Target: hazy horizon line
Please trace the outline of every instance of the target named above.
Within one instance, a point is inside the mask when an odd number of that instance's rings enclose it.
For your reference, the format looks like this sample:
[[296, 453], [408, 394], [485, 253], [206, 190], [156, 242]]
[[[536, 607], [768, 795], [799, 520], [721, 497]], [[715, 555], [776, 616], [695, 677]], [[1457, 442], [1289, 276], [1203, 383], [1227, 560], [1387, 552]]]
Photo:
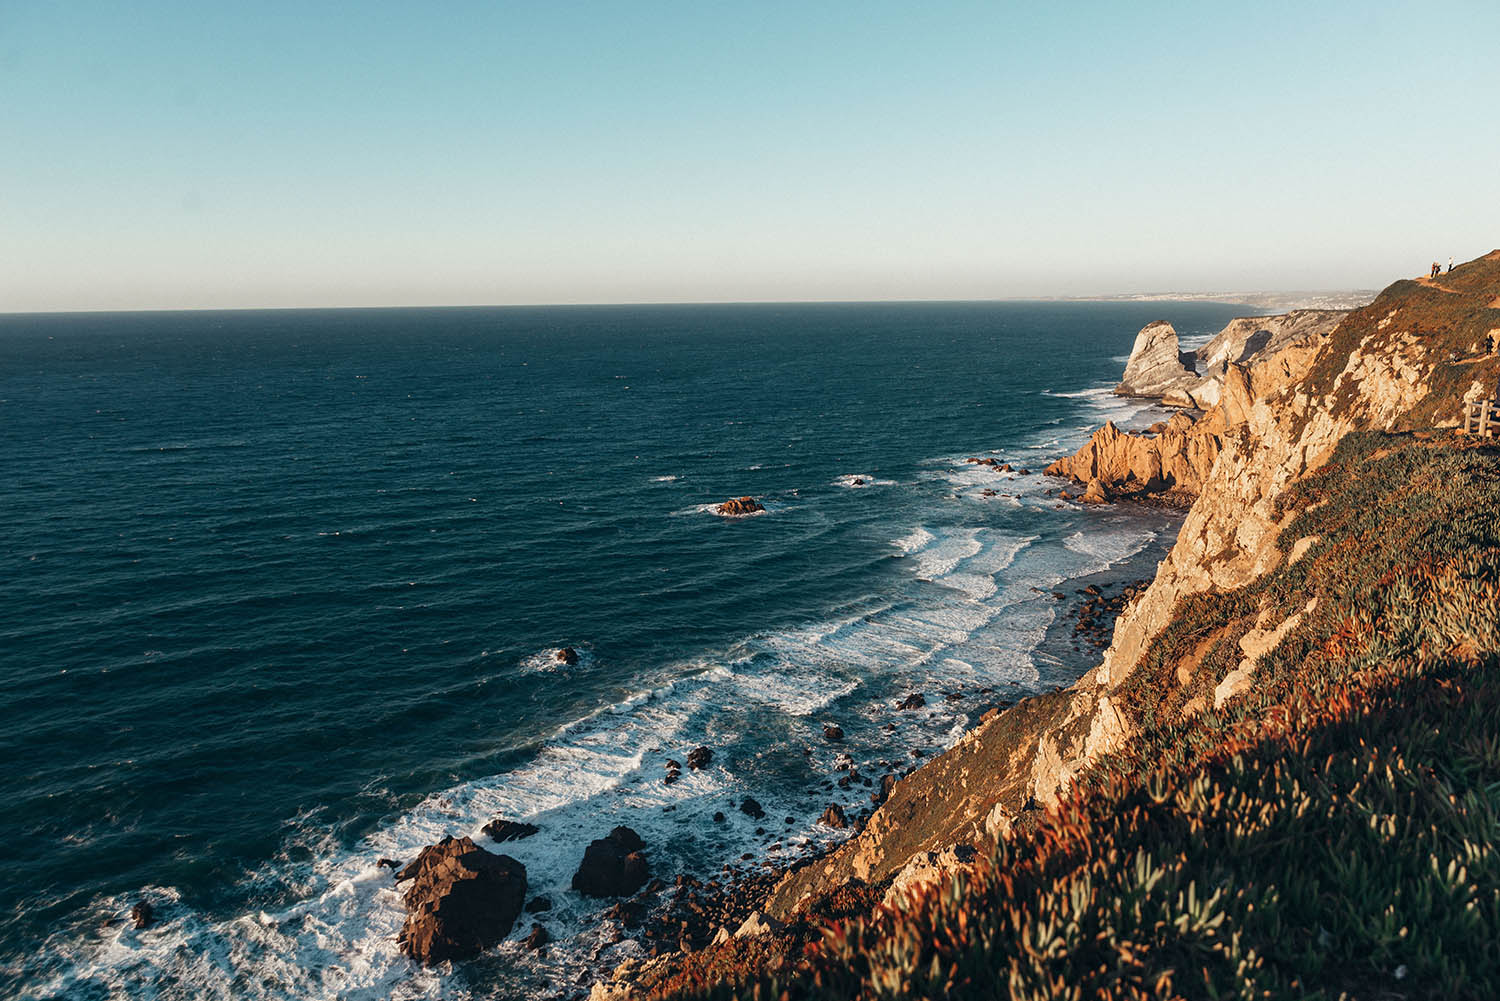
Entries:
[[788, 305], [863, 305], [928, 303], [1075, 302], [1182, 301], [1218, 302], [1228, 305], [1254, 305], [1243, 300], [1253, 297], [1278, 296], [1321, 296], [1378, 293], [1374, 288], [1330, 288], [1326, 289], [1274, 289], [1206, 292], [1176, 291], [1144, 292], [1120, 292], [1084, 295], [1038, 295], [975, 297], [940, 297], [788, 299], [631, 300], [562, 302], [552, 301], [481, 303], [388, 303], [365, 305], [255, 305], [152, 307], [108, 307], [65, 309], [0, 309], [0, 317], [154, 313], [215, 312], [338, 311], [416, 309], [602, 308], [631, 306]]

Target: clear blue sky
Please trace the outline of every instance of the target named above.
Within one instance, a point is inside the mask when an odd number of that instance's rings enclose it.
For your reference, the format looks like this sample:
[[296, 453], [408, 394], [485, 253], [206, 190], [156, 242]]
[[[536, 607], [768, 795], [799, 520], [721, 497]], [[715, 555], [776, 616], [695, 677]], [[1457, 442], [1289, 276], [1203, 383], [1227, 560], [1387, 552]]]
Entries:
[[1009, 297], [1122, 291], [1366, 287], [1500, 247], [1500, 2], [1437, 3], [778, 3], [589, 3], [46, 2], [0, 0], [0, 310], [237, 306]]

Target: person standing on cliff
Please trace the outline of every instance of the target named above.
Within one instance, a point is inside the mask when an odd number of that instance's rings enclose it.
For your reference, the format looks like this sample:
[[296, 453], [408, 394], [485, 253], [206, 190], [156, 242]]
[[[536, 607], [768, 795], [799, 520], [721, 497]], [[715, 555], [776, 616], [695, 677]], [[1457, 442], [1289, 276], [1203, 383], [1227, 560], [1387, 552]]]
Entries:
[[1454, 266], [1454, 257], [1450, 254], [1450, 260], [1447, 269], [1447, 273], [1451, 274]]

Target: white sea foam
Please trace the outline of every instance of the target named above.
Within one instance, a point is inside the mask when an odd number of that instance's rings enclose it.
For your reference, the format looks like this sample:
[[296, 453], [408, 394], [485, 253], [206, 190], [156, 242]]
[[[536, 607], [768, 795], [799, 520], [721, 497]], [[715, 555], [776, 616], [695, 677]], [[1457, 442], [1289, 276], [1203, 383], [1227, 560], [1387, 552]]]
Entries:
[[839, 476], [833, 481], [832, 485], [857, 489], [878, 486], [895, 486], [897, 481], [886, 479], [881, 479], [867, 473], [862, 474], [847, 474]]
[[908, 554], [919, 551], [936, 540], [936, 536], [924, 528], [918, 527], [906, 535], [893, 541], [894, 545], [902, 552]]

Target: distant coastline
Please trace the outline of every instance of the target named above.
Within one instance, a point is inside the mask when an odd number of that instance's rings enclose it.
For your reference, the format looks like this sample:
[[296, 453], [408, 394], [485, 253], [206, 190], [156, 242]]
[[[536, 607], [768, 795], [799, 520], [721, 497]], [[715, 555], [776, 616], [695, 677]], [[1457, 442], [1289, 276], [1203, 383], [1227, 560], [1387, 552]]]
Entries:
[[1053, 297], [1047, 301], [1152, 302], [1213, 302], [1231, 304], [1241, 304], [1269, 312], [1287, 312], [1299, 309], [1355, 309], [1368, 305], [1380, 293], [1377, 289], [1355, 289], [1348, 290], [1266, 291], [1244, 292], [1174, 292], [1128, 293], [1067, 297]]

